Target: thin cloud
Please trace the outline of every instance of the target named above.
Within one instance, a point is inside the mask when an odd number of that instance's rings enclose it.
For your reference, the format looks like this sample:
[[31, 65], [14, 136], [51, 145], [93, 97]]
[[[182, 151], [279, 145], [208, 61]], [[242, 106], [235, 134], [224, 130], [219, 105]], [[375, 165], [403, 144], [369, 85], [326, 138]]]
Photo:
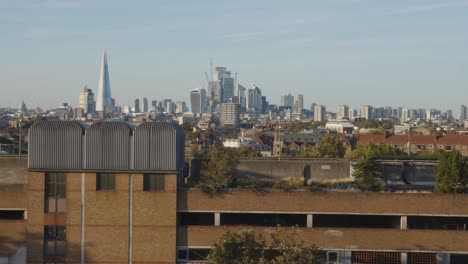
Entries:
[[453, 8], [459, 7], [468, 6], [468, 1], [450, 1], [448, 2], [436, 3], [432, 4], [417, 6], [399, 9], [396, 13], [415, 13], [428, 11]]

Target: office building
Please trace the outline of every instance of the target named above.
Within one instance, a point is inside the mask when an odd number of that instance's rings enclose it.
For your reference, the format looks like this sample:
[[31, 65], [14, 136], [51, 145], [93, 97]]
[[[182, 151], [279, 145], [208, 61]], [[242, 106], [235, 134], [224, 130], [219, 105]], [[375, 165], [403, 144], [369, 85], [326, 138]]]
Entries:
[[289, 107], [292, 109], [294, 106], [294, 96], [290, 94], [286, 94], [288, 95], [282, 95], [280, 98], [280, 106], [284, 106]]
[[206, 108], [206, 90], [204, 89], [195, 89], [191, 91], [190, 95], [191, 105], [191, 109], [192, 113], [199, 115], [206, 112], [205, 110]]
[[139, 113], [141, 112], [140, 105], [140, 101], [137, 97], [137, 99], [135, 99], [134, 104], [134, 111], [135, 113]]
[[186, 103], [183, 101], [177, 101], [175, 104], [175, 113], [177, 114], [181, 114], [185, 112], [186, 108]]
[[251, 112], [260, 113], [263, 108], [262, 103], [262, 96], [261, 89], [257, 86], [254, 84], [252, 84], [252, 88], [251, 88], [247, 90], [246, 107], [247, 111]]
[[239, 84], [238, 85], [238, 102], [241, 106], [241, 110], [243, 113], [246, 109], [246, 88], [243, 86]]
[[99, 82], [98, 91], [96, 102], [96, 110], [101, 118], [110, 116], [113, 112], [112, 98], [111, 94], [109, 74], [108, 63], [106, 52], [104, 51], [101, 64], [101, 69]]
[[147, 113], [149, 109], [148, 106], [148, 100], [145, 96], [143, 99], [143, 112], [146, 113]]
[[465, 120], [466, 120], [468, 116], [467, 115], [467, 108], [468, 110], [467, 106], [463, 105], [461, 105], [460, 115], [459, 120], [459, 125], [461, 126], [463, 125]]
[[237, 127], [239, 126], [240, 114], [240, 104], [236, 103], [222, 103], [220, 109], [221, 114], [220, 119], [221, 126], [230, 126]]
[[302, 114], [302, 111], [304, 107], [304, 98], [303, 94], [298, 94], [297, 99], [295, 105], [295, 114], [300, 115]]

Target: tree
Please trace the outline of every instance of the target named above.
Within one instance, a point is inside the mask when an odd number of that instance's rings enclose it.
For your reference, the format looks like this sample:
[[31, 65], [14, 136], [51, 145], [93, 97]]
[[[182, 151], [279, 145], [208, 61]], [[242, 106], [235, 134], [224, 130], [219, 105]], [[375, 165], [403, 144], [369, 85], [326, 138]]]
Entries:
[[316, 146], [318, 152], [321, 158], [341, 158], [343, 157], [345, 153], [345, 149], [342, 142], [341, 143], [341, 139], [334, 135], [331, 135], [327, 134], [321, 138], [319, 143]]
[[202, 162], [201, 165], [201, 175], [199, 183], [199, 187], [204, 191], [210, 193], [214, 193], [231, 186], [233, 182], [233, 177], [232, 177], [234, 170], [238, 163], [239, 154], [237, 150], [230, 148], [226, 148], [219, 144], [217, 144], [206, 154], [201, 157]]
[[261, 263], [264, 255], [264, 251], [266, 247], [266, 243], [263, 237], [255, 235], [254, 231], [246, 231], [240, 234], [225, 230], [213, 246], [208, 256], [210, 263], [217, 264], [254, 264]]
[[216, 264], [221, 263], [232, 264], [236, 263], [247, 264], [264, 264], [268, 263], [275, 264], [316, 264], [324, 262], [323, 253], [315, 246], [307, 246], [304, 241], [294, 239], [298, 231], [295, 227], [290, 230], [279, 229], [271, 234], [271, 244], [268, 246], [263, 236], [257, 235], [252, 231], [245, 231], [241, 233], [234, 233], [226, 229], [221, 236], [214, 244], [208, 256], [208, 260], [212, 263]]
[[349, 158], [355, 158], [355, 159], [364, 157], [387, 156], [397, 156], [406, 155], [402, 150], [391, 145], [385, 143], [377, 144], [372, 141], [371, 141], [367, 144], [358, 144], [356, 148], [350, 152], [346, 153], [346, 157]]
[[380, 178], [380, 174], [377, 170], [374, 163], [373, 159], [367, 157], [358, 161], [353, 165], [354, 171], [352, 175], [355, 179], [355, 184], [357, 188], [363, 191], [378, 191], [381, 189]]
[[306, 245], [303, 240], [296, 240], [295, 237], [299, 231], [295, 228], [288, 231], [281, 229], [276, 232], [271, 234], [272, 241], [271, 246], [270, 252], [272, 252], [272, 259], [267, 263], [277, 264], [281, 264], [285, 263], [296, 264], [323, 263], [324, 261], [323, 252], [317, 247], [313, 245], [311, 246]]
[[465, 193], [468, 188], [468, 168], [466, 164], [465, 160], [461, 154], [457, 151], [453, 151], [451, 152], [444, 152], [439, 155], [439, 163], [435, 166], [436, 180], [435, 192], [442, 193]]

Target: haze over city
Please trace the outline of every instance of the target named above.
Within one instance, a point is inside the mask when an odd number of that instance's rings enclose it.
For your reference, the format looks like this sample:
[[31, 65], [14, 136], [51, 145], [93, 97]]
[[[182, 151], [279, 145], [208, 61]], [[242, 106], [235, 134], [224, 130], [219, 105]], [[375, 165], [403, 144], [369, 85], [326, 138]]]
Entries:
[[0, 1], [0, 29], [2, 33], [0, 70], [2, 77], [0, 107], [17, 107], [22, 98], [31, 107], [53, 108], [65, 101], [77, 106], [79, 92], [85, 84], [97, 91], [101, 54], [104, 49], [108, 51], [113, 96], [120, 105], [131, 105], [135, 97], [172, 98], [188, 101], [189, 91], [195, 88], [207, 88], [204, 72], [209, 72], [209, 60], [213, 58], [214, 66], [225, 66], [238, 74], [238, 82], [243, 85], [257, 84], [272, 103], [278, 103], [281, 94], [303, 94], [306, 108], [313, 102], [335, 109], [338, 104], [359, 105], [364, 104], [453, 109], [458, 113], [460, 104], [466, 103], [466, 88], [468, 84], [468, 55], [465, 50], [468, 45], [468, 1], [286, 1], [238, 1], [219, 4], [215, 1], [139, 1], [130, 3], [121, 1]]

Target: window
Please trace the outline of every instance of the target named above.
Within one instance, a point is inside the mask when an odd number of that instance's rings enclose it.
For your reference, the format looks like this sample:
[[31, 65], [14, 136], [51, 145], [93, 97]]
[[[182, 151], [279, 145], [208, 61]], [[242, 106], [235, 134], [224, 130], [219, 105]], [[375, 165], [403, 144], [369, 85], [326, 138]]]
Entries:
[[66, 253], [66, 226], [44, 226], [44, 256], [64, 256]]
[[144, 175], [143, 184], [143, 190], [146, 191], [164, 191], [165, 189], [165, 175], [163, 174], [146, 174]]
[[24, 220], [25, 218], [25, 211], [23, 210], [13, 210], [1, 209], [0, 212], [0, 220]]
[[45, 212], [48, 213], [62, 212], [66, 212], [66, 177], [65, 173], [45, 173]]
[[105, 173], [97, 173], [96, 176], [96, 190], [99, 191], [111, 191], [115, 190], [115, 174]]
[[178, 249], [177, 252], [177, 260], [188, 260], [188, 249]]
[[329, 264], [335, 264], [339, 263], [338, 260], [339, 262], [338, 256], [338, 252], [334, 251], [328, 251], [326, 255], [326, 263]]

